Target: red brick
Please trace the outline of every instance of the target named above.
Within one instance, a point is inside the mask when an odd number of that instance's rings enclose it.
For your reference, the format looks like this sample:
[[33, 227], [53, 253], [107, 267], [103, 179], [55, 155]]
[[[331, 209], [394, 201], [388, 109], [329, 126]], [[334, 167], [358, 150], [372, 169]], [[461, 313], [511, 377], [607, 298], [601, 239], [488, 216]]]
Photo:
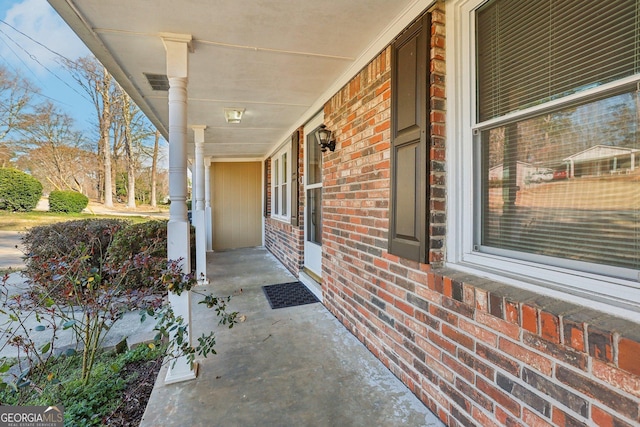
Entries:
[[568, 369], [561, 365], [556, 365], [556, 378], [561, 382], [583, 393], [600, 402], [610, 408], [614, 408], [618, 414], [633, 419], [638, 419], [639, 413], [638, 399], [632, 399], [623, 395], [612, 388], [572, 370]]
[[451, 286], [451, 279], [450, 277], [446, 277], [442, 279], [442, 294], [450, 298], [451, 298], [452, 293]]
[[456, 345], [451, 342], [445, 339], [438, 334], [430, 331], [428, 337], [433, 343], [443, 350], [448, 352], [453, 355], [457, 354], [456, 353]]
[[591, 414], [591, 418], [594, 424], [599, 427], [632, 427], [632, 425], [617, 418], [594, 405], [593, 404]]
[[585, 353], [577, 351], [562, 345], [548, 341], [540, 337], [539, 335], [524, 331], [522, 341], [526, 345], [551, 356], [555, 359], [571, 365], [580, 369], [586, 371], [588, 363], [588, 357]]
[[442, 294], [443, 292], [443, 283], [442, 276], [439, 275], [434, 273], [429, 273], [428, 276], [428, 288]]
[[583, 427], [586, 425], [581, 421], [568, 414], [556, 407], [553, 407], [552, 419], [554, 426], [563, 427]]
[[473, 409], [472, 407], [472, 415], [474, 419], [475, 420], [483, 427], [501, 427], [497, 423], [487, 417], [485, 413], [478, 409], [474, 407]]
[[465, 284], [463, 284], [463, 302], [471, 307], [475, 307], [475, 288], [472, 286]]
[[470, 334], [477, 339], [481, 340], [485, 343], [495, 347], [497, 346], [497, 335], [493, 332], [485, 328], [481, 327], [475, 323], [464, 318], [459, 318], [458, 326], [461, 330]]
[[504, 298], [501, 296], [493, 293], [489, 293], [489, 312], [494, 316], [500, 319], [504, 319]]
[[477, 342], [476, 349], [476, 354], [484, 359], [488, 361], [495, 366], [501, 367], [501, 368], [515, 376], [518, 376], [520, 372], [520, 364], [517, 362], [509, 358], [504, 354], [500, 352], [495, 349], [487, 347]]
[[638, 376], [640, 376], [640, 343], [623, 337], [618, 341], [618, 364], [619, 368]]
[[414, 308], [408, 304], [400, 300], [396, 300], [394, 304], [395, 306], [396, 307], [405, 313], [410, 316], [414, 316]]
[[595, 377], [604, 381], [610, 384], [615, 388], [625, 391], [640, 398], [640, 376], [632, 375], [622, 370], [605, 363], [597, 360], [593, 360], [591, 369], [592, 373]]
[[452, 325], [457, 326], [458, 322], [458, 317], [457, 315], [438, 306], [431, 304], [429, 308], [429, 312], [433, 315]]
[[516, 325], [495, 317], [487, 313], [483, 312], [476, 311], [476, 319], [480, 324], [484, 325], [513, 339], [519, 339], [520, 333], [520, 328]]
[[564, 343], [578, 351], [585, 352], [585, 343], [584, 324], [580, 323], [577, 323], [567, 319], [563, 319], [564, 333]]
[[539, 314], [540, 318], [540, 323], [541, 329], [540, 333], [542, 337], [546, 339], [555, 343], [560, 343], [560, 335], [559, 318], [555, 315], [541, 310]]
[[505, 409], [510, 412], [514, 415], [518, 417], [520, 416], [520, 404], [504, 392], [488, 382], [484, 380], [480, 377], [478, 377], [476, 383], [477, 388]]
[[613, 362], [613, 339], [611, 333], [591, 326], [588, 326], [588, 344], [589, 354], [594, 358], [608, 362]]
[[513, 302], [505, 300], [505, 320], [511, 323], [518, 325], [520, 324], [519, 319], [519, 307], [518, 303]]
[[474, 370], [479, 373], [483, 375], [487, 378], [493, 378], [495, 374], [495, 369], [491, 367], [487, 364], [480, 361], [476, 356], [459, 349], [458, 352], [458, 357], [460, 361]]
[[374, 258], [374, 265], [379, 268], [381, 268], [385, 270], [388, 270], [389, 268], [389, 263], [386, 261], [382, 259], [378, 258]]
[[481, 289], [476, 288], [475, 293], [475, 299], [476, 303], [475, 306], [477, 310], [484, 311], [488, 311], [488, 292], [485, 291]]
[[[526, 406], [523, 410], [523, 414], [522, 419], [528, 426], [533, 427], [555, 427], [544, 419], [540, 417], [537, 413], [530, 411]], [[555, 425], [558, 427], [565, 427], [562, 425]]]
[[533, 333], [538, 333], [538, 323], [537, 310], [533, 307], [522, 304], [522, 325], [523, 329], [527, 330]]
[[442, 324], [442, 333], [447, 337], [452, 340], [456, 343], [472, 351], [473, 351], [475, 346], [475, 342], [473, 338], [469, 336], [464, 334], [457, 330], [446, 324]]
[[501, 338], [499, 341], [499, 349], [513, 357], [523, 362], [533, 368], [546, 375], [551, 375], [553, 366], [553, 363], [550, 359], [538, 354], [508, 340]]
[[499, 407], [495, 407], [495, 414], [497, 419], [498, 419], [502, 426], [513, 427], [519, 427], [524, 425], [518, 421], [511, 416]]

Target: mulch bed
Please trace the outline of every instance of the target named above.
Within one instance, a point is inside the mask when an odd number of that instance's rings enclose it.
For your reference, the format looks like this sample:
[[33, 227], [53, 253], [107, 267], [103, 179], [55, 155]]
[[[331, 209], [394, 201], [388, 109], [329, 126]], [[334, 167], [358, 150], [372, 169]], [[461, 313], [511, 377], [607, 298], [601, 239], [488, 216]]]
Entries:
[[112, 414], [103, 420], [103, 425], [110, 426], [135, 426], [139, 425], [144, 413], [159, 371], [162, 365], [163, 357], [156, 360], [148, 361], [140, 361], [127, 364], [121, 372], [122, 376], [127, 377], [131, 376], [126, 388], [122, 393], [122, 403]]

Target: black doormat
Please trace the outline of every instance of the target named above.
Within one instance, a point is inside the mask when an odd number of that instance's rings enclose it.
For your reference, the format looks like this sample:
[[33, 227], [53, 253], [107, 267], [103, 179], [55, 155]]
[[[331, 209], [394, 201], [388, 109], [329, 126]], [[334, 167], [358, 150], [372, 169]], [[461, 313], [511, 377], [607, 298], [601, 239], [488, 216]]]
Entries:
[[299, 282], [295, 282], [264, 286], [262, 287], [268, 301], [272, 309], [284, 308], [314, 303], [319, 302], [319, 301], [312, 292], [307, 289], [305, 285], [298, 281]]

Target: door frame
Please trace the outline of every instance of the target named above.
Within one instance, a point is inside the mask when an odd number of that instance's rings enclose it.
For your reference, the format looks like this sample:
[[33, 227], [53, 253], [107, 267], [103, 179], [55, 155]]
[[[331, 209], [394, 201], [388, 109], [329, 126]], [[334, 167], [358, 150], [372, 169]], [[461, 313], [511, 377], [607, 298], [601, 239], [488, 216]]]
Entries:
[[317, 290], [321, 294], [320, 284], [322, 277], [322, 245], [308, 241], [309, 224], [310, 216], [307, 210], [309, 206], [308, 192], [313, 189], [322, 188], [322, 177], [319, 183], [311, 184], [308, 183], [309, 171], [308, 167], [309, 137], [312, 131], [319, 127], [324, 122], [324, 113], [321, 111], [304, 125], [303, 136], [304, 134], [303, 153], [304, 175], [302, 184], [304, 189], [304, 195], [303, 210], [304, 214], [303, 237], [304, 254], [303, 265], [303, 269], [300, 274], [301, 281], [307, 285], [315, 294]]

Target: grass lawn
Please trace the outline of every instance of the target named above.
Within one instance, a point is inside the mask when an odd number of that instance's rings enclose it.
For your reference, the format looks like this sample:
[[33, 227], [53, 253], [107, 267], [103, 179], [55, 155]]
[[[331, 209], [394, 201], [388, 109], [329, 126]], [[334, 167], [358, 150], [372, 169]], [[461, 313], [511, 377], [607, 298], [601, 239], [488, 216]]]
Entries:
[[148, 217], [141, 213], [141, 216], [125, 216], [84, 213], [68, 213], [68, 214], [39, 211], [23, 212], [11, 212], [0, 210], [0, 231], [25, 231], [31, 227], [50, 224], [59, 222], [83, 219], [110, 218], [119, 218], [129, 220], [134, 223], [139, 223], [148, 221], [153, 218]]

